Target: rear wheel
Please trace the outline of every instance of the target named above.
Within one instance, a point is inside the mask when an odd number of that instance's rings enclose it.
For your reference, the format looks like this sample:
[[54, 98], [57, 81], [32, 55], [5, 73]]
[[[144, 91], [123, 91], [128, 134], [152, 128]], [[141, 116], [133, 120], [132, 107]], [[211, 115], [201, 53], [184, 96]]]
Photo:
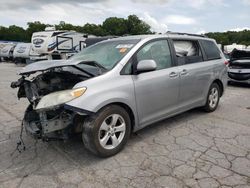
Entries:
[[207, 97], [207, 100], [205, 106], [204, 105], [204, 110], [207, 112], [211, 112], [215, 111], [218, 105], [220, 98], [220, 92], [221, 92], [219, 87], [217, 83], [213, 83], [210, 87]]
[[83, 130], [82, 135], [83, 142], [86, 148], [95, 154], [102, 157], [108, 157], [114, 155], [122, 150], [128, 139], [130, 134], [131, 128], [130, 118], [126, 110], [119, 106], [115, 105], [111, 105], [106, 107], [99, 112], [93, 116], [88, 118], [85, 122], [83, 126]]

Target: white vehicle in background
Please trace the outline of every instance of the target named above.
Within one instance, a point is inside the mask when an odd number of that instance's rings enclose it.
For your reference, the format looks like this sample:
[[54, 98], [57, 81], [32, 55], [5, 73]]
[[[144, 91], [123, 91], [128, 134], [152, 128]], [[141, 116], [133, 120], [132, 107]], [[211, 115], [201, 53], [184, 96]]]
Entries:
[[222, 50], [222, 44], [217, 44], [217, 46], [220, 47], [218, 48]]
[[31, 46], [30, 55], [29, 53], [30, 62], [40, 61], [43, 60], [48, 60], [48, 59], [47, 55], [39, 54], [37, 52], [36, 53], [32, 47]]
[[246, 45], [243, 45], [234, 43], [231, 45], [225, 45], [224, 48], [224, 53], [228, 54], [232, 52], [234, 49], [241, 50], [242, 50], [246, 49]]
[[0, 52], [0, 57], [4, 59], [2, 60], [8, 60], [6, 61], [11, 60], [13, 59], [13, 52], [16, 45], [17, 44], [11, 43], [9, 43], [9, 44], [3, 47]]
[[0, 41], [0, 63], [3, 59], [3, 57], [1, 55], [1, 50], [10, 44], [12, 44], [12, 43], [5, 41]]
[[50, 59], [66, 59], [76, 53], [80, 51], [81, 51], [81, 49], [85, 47], [85, 45], [84, 41], [89, 37], [96, 37], [94, 36], [88, 36], [82, 33], [79, 33], [75, 31], [67, 31], [57, 30], [56, 31], [54, 27], [48, 27], [44, 30], [46, 31], [37, 32], [33, 33], [31, 41], [33, 50], [42, 56], [47, 55], [49, 60]]
[[28, 63], [29, 59], [30, 59], [31, 43], [18, 43], [15, 48], [13, 52], [13, 56], [15, 64], [16, 63]]

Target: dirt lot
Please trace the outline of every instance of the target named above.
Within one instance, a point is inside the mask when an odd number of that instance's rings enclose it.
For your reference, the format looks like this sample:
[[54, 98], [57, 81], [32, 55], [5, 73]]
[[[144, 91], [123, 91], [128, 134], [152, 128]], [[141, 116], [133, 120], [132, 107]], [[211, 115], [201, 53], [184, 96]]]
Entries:
[[0, 187], [10, 188], [15, 187], [27, 188], [32, 187], [87, 187], [141, 187], [167, 187], [171, 188], [188, 187], [233, 187], [242, 188], [250, 187], [250, 88], [233, 86], [229, 87], [221, 100], [220, 106], [216, 112], [207, 114], [198, 110], [193, 110], [175, 117], [150, 126], [132, 135], [127, 147], [116, 156], [105, 159], [95, 157], [85, 149], [79, 138], [75, 138], [65, 143], [59, 142], [44, 143], [40, 141], [36, 142], [24, 133], [24, 141], [27, 147], [26, 151], [21, 153], [14, 152], [18, 138], [22, 116], [28, 102], [24, 99], [18, 101], [16, 97], [16, 91], [9, 87], [10, 83], [19, 77], [15, 74], [20, 68], [12, 64], [0, 63], [0, 115], [1, 119], [0, 124]]

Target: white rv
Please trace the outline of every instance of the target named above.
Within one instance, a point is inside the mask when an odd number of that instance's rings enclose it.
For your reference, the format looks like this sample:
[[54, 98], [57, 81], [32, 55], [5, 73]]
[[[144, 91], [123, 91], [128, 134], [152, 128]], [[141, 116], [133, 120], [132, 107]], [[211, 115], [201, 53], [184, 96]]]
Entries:
[[32, 47], [31, 46], [30, 55], [29, 53], [30, 62], [39, 61], [44, 60], [48, 60], [48, 59], [47, 55], [39, 54], [37, 52], [36, 53]]
[[[31, 41], [32, 45], [32, 47], [36, 53], [40, 54], [41, 55], [47, 55], [49, 60], [50, 59], [66, 59], [73, 54], [79, 52], [82, 48], [86, 47], [84, 42], [87, 37], [85, 34], [80, 33], [73, 31], [67, 31], [53, 30], [55, 29], [50, 27], [45, 29], [45, 31], [37, 32], [33, 33]], [[95, 37], [93, 36], [88, 36], [91, 37]]]
[[0, 63], [2, 61], [1, 52], [2, 49], [7, 45], [9, 44], [6, 42], [0, 42]]
[[12, 60], [13, 58], [13, 52], [16, 45], [17, 44], [10, 43], [9, 44], [4, 46], [1, 50], [0, 53], [0, 57], [4, 59], [5, 60]]
[[232, 45], [228, 45], [224, 46], [224, 53], [229, 54], [230, 53], [235, 49], [241, 50], [246, 49], [246, 45], [242, 45], [234, 43]]
[[26, 63], [29, 59], [30, 57], [31, 43], [18, 43], [15, 48], [13, 52], [13, 56], [15, 63]]

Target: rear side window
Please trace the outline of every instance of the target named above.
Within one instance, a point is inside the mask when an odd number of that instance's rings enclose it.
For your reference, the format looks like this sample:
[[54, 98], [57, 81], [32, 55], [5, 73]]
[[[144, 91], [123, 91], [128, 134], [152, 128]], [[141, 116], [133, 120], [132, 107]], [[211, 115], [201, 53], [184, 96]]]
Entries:
[[203, 60], [203, 59], [199, 43], [197, 42], [199, 41], [183, 40], [173, 40], [173, 44], [175, 49], [176, 56], [178, 61], [178, 65], [181, 65], [195, 63], [202, 62]]
[[201, 41], [203, 47], [208, 60], [219, 59], [221, 58], [220, 52], [216, 44], [212, 41], [202, 40], [204, 41]]

